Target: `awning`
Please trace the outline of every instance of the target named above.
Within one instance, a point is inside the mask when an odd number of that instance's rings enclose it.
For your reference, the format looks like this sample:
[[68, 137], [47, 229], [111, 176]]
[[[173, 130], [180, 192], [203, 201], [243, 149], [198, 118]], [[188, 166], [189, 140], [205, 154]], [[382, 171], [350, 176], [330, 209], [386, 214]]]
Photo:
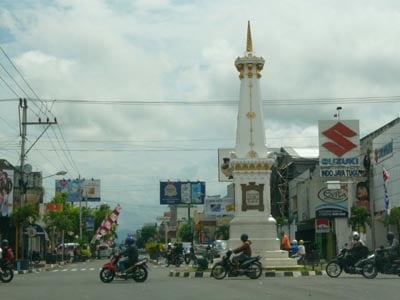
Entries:
[[32, 237], [41, 236], [45, 236], [43, 237], [47, 240], [49, 240], [47, 232], [46, 232], [42, 226], [36, 223], [30, 225], [25, 229], [24, 234]]

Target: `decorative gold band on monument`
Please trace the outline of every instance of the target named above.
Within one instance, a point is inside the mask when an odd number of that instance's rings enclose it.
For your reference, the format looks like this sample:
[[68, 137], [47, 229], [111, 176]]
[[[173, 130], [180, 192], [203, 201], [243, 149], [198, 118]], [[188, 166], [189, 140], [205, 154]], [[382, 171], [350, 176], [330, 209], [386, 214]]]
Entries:
[[256, 163], [238, 163], [234, 165], [234, 170], [237, 171], [255, 171], [270, 170], [271, 168], [270, 164], [266, 163], [254, 162]]

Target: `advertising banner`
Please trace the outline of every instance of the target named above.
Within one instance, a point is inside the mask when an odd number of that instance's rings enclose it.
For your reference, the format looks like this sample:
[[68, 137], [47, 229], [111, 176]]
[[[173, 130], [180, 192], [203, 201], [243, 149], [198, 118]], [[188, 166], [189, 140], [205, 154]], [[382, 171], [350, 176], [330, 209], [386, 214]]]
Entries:
[[321, 172], [320, 177], [350, 177], [359, 176], [360, 172], [360, 148], [359, 125], [359, 120], [321, 120], [318, 122], [319, 132], [319, 163]]
[[316, 233], [326, 233], [330, 232], [330, 230], [329, 219], [315, 219], [315, 225]]
[[220, 217], [225, 216], [234, 216], [235, 214], [235, 208], [234, 199], [232, 198], [223, 198], [211, 197], [207, 197], [205, 200], [205, 205], [204, 209], [206, 218], [207, 217], [212, 217], [216, 216]]
[[61, 212], [63, 209], [63, 204], [61, 203], [47, 203], [45, 206], [45, 211], [47, 212], [51, 211], [56, 212]]
[[55, 186], [56, 195], [60, 193], [67, 193], [67, 202], [93, 201], [94, 202], [101, 201], [100, 192], [100, 180], [90, 179], [91, 180], [79, 179], [64, 179], [60, 180], [55, 181], [56, 188]]
[[86, 229], [88, 231], [94, 231], [94, 217], [92, 216], [87, 216], [85, 217]]
[[160, 183], [160, 204], [165, 205], [173, 205], [190, 204], [199, 205], [204, 204], [205, 190], [205, 182], [179, 182], [165, 181]]
[[321, 182], [317, 195], [318, 200], [316, 204], [315, 211], [315, 216], [318, 218], [347, 218], [348, 216], [349, 197], [348, 184], [340, 184], [338, 189], [331, 189], [326, 186]]
[[9, 169], [5, 169], [1, 170], [0, 168], [0, 200], [1, 216], [6, 217], [10, 215], [13, 211], [13, 206], [14, 174], [14, 170]]

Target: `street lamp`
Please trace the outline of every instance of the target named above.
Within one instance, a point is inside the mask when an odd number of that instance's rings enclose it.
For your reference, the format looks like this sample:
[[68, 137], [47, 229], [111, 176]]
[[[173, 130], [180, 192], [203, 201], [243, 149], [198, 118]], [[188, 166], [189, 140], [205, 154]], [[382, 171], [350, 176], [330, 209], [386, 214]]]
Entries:
[[57, 173], [53, 174], [43, 177], [41, 178], [43, 179], [55, 176], [62, 176], [67, 174], [67, 172], [65, 171], [58, 171]]
[[337, 111], [337, 115], [336, 113], [337, 120], [340, 120], [340, 112], [342, 109], [341, 105], [340, 107], [339, 105], [336, 109]]

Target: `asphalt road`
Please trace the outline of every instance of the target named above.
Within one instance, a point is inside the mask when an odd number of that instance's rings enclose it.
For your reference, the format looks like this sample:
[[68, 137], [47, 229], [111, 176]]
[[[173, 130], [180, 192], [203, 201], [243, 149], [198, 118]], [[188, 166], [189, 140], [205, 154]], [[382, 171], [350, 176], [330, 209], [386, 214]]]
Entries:
[[150, 272], [148, 280], [143, 283], [137, 283], [132, 280], [118, 280], [108, 284], [102, 283], [99, 278], [99, 270], [106, 260], [98, 260], [85, 263], [71, 264], [49, 271], [16, 275], [11, 283], [0, 283], [1, 298], [9, 300], [30, 300], [34, 299], [49, 300], [81, 300], [136, 299], [190, 300], [237, 299], [278, 299], [282, 300], [321, 299], [327, 300], [348, 299], [384, 300], [399, 299], [398, 293], [400, 284], [400, 277], [379, 275], [376, 279], [368, 280], [356, 275], [349, 275], [345, 274], [336, 279], [332, 279], [325, 275], [317, 276], [282, 277], [262, 277], [256, 280], [251, 280], [245, 277], [229, 278], [222, 280], [216, 280], [207, 276], [202, 278], [170, 276], [170, 271], [176, 268], [150, 264]]

